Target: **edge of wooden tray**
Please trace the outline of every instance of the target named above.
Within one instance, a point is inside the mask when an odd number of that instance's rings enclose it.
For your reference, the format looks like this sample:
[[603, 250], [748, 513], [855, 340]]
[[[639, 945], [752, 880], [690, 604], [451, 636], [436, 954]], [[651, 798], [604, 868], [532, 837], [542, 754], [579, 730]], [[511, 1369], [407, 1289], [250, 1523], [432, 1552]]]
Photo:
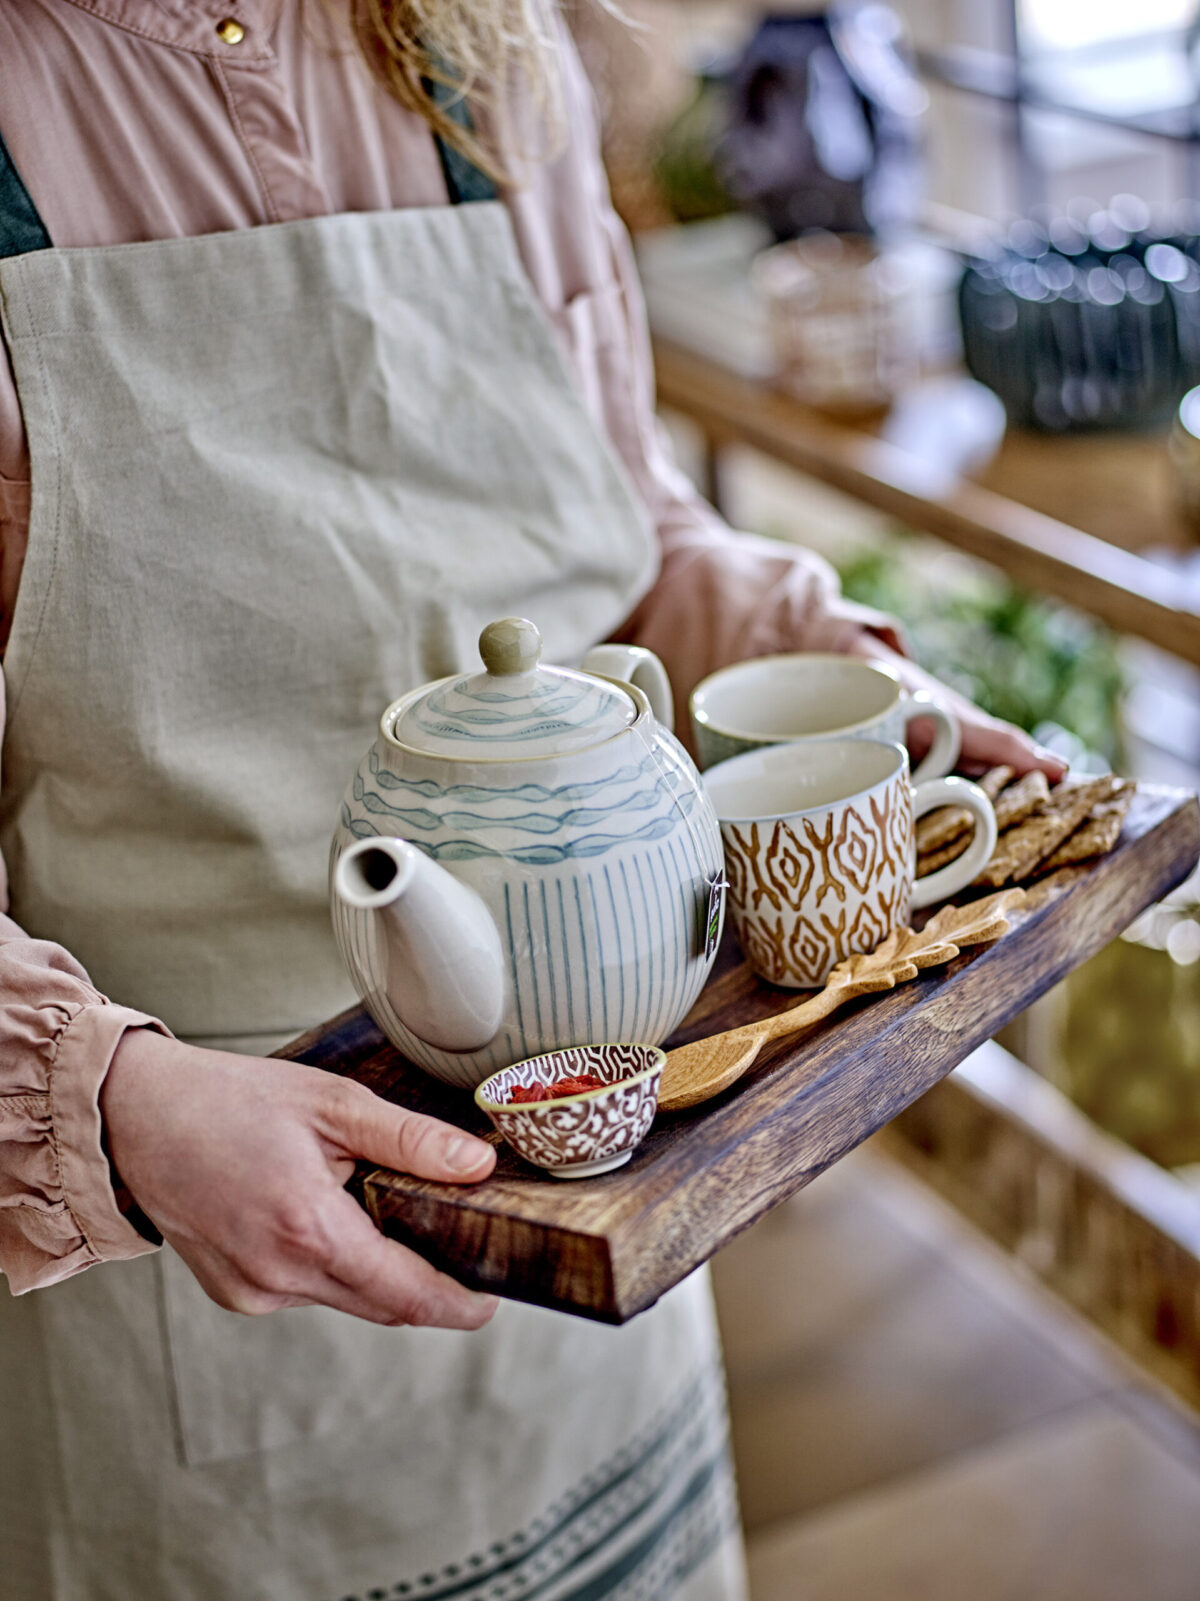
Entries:
[[[663, 1117], [627, 1167], [597, 1179], [564, 1184], [513, 1169], [469, 1189], [430, 1183], [376, 1168], [361, 1173], [361, 1196], [380, 1227], [472, 1286], [603, 1321], [622, 1323], [646, 1308], [740, 1232], [910, 1105], [983, 1041], [1128, 925], [1138, 913], [1186, 876], [1200, 851], [1200, 806], [1184, 792], [1142, 788], [1126, 825], [1137, 832], [1095, 865], [1066, 869], [1034, 885], [1008, 936], [890, 993], [860, 1003], [802, 1042], [777, 1044], [742, 1084], [692, 1112]], [[288, 1047], [285, 1053], [349, 1072], [386, 1094], [431, 1094], [369, 1024], [350, 1013]], [[743, 969], [733, 969], [705, 996], [679, 1038], [746, 1020], [748, 989]], [[791, 1002], [787, 992], [754, 992], [757, 1014]], [[451, 1101], [457, 1121], [473, 1127], [474, 1107]], [[335, 1035], [345, 1031], [352, 1048], [339, 1050]], [[1038, 970], [1035, 983], [1022, 982], [1031, 965]]]

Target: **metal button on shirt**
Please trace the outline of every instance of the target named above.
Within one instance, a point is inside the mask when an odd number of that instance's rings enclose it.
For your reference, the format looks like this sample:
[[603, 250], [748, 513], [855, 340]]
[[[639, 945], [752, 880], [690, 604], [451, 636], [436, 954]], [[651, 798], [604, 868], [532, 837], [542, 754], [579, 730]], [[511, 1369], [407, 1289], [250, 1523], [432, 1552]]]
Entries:
[[216, 24], [216, 32], [223, 42], [230, 45], [237, 45], [244, 39], [246, 30], [242, 24], [232, 17], [226, 17]]

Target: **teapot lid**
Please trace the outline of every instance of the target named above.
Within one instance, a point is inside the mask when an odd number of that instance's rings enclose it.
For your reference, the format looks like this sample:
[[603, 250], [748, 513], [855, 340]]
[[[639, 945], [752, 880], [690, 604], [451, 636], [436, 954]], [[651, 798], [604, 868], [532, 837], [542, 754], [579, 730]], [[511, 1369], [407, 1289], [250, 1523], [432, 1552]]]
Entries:
[[547, 756], [589, 748], [632, 726], [640, 710], [633, 698], [618, 686], [580, 671], [539, 665], [543, 641], [537, 627], [526, 618], [510, 617], [489, 624], [480, 635], [479, 650], [486, 671], [440, 681], [411, 699], [396, 718], [391, 730], [396, 741], [429, 754], [475, 760], [508, 760]]

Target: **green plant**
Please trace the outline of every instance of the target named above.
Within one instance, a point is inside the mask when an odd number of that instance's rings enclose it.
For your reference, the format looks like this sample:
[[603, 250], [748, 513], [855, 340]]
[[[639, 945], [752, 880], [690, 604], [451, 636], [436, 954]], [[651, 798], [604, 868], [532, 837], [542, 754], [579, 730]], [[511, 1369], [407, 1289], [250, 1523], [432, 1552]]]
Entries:
[[1115, 638], [1105, 628], [1069, 608], [1037, 597], [954, 556], [942, 557], [923, 542], [900, 536], [849, 558], [840, 569], [844, 592], [851, 598], [899, 616], [908, 631], [915, 654], [928, 669], [993, 714], [1032, 732], [1049, 723], [1065, 728], [1090, 749], [1116, 764], [1120, 755], [1120, 708], [1124, 684]]

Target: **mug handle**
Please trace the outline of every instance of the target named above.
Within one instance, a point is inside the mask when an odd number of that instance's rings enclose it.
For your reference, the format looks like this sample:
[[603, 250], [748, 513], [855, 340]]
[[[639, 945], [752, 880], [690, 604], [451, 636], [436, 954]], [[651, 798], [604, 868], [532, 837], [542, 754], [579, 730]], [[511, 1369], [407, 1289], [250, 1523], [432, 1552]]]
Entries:
[[914, 821], [929, 812], [944, 806], [961, 806], [971, 811], [975, 820], [974, 837], [963, 855], [948, 865], [915, 881], [912, 902], [913, 909], [919, 909], [945, 899], [972, 882], [993, 854], [998, 836], [995, 812], [991, 801], [979, 786], [961, 778], [951, 777], [929, 781], [916, 786], [914, 801]]
[[950, 773], [958, 758], [961, 745], [960, 724], [942, 700], [928, 690], [920, 689], [909, 693], [906, 711], [906, 724], [919, 717], [928, 718], [934, 721], [936, 728], [932, 746], [912, 775], [915, 785]]
[[674, 701], [668, 674], [660, 659], [647, 649], [632, 645], [608, 643], [596, 646], [586, 654], [581, 665], [582, 671], [631, 684], [645, 694], [657, 723], [669, 732], [674, 731]]

